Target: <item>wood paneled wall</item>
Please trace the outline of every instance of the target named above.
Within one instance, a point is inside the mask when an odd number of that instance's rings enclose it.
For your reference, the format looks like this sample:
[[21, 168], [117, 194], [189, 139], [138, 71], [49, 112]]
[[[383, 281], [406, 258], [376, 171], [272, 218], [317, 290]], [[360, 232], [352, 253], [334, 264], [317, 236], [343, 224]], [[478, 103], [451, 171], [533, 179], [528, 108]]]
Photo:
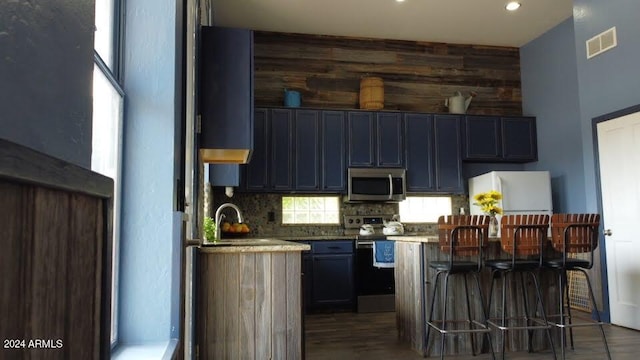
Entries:
[[302, 107], [358, 108], [360, 79], [365, 76], [377, 76], [383, 78], [385, 109], [424, 112], [448, 112], [443, 100], [459, 90], [465, 96], [475, 91], [478, 95], [473, 99], [467, 112], [471, 114], [522, 115], [519, 49], [510, 47], [463, 45], [409, 41], [388, 40], [282, 33], [255, 31], [254, 36], [255, 57], [254, 92], [256, 106], [282, 106], [284, 88], [302, 92]]
[[302, 358], [303, 341], [302, 337], [301, 260], [300, 252], [216, 253], [210, 253], [200, 250], [198, 254], [198, 295], [197, 324], [198, 349], [200, 359], [276, 359], [289, 360]]
[[0, 350], [0, 359], [108, 359], [110, 354], [111, 236], [113, 181], [90, 171], [0, 139], [0, 222], [0, 335], [4, 348]]

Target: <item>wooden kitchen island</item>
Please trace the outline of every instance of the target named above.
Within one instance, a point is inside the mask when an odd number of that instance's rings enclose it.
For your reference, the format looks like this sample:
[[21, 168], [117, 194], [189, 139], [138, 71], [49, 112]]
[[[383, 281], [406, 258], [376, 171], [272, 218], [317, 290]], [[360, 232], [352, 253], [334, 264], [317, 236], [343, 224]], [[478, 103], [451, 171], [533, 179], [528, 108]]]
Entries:
[[[431, 341], [427, 342], [426, 335], [426, 322], [434, 273], [429, 266], [429, 262], [448, 259], [447, 255], [440, 252], [437, 236], [389, 236], [388, 240], [395, 240], [395, 254], [396, 320], [399, 339], [423, 356], [440, 355], [440, 334], [435, 331], [430, 332]], [[463, 318], [466, 313], [466, 302], [463, 282], [456, 278], [449, 289], [448, 307], [457, 318]], [[542, 273], [541, 278], [546, 314], [556, 314], [558, 294], [554, 276], [550, 273]], [[468, 333], [454, 336], [447, 336], [446, 354], [471, 354]], [[506, 351], [526, 351], [527, 341], [526, 331], [509, 331], [506, 336]], [[548, 349], [549, 345], [544, 330], [535, 330], [532, 343], [534, 350]], [[486, 252], [486, 258], [508, 258], [508, 254], [502, 253], [498, 239], [492, 239]], [[491, 314], [497, 314], [501, 308], [501, 281], [496, 281]], [[489, 289], [491, 280], [489, 270], [483, 269], [480, 279], [486, 305], [489, 295]], [[521, 296], [515, 296], [515, 289], [508, 287], [511, 299], [517, 299], [509, 304], [508, 313], [514, 306], [519, 314], [523, 313]], [[481, 310], [480, 303], [477, 299], [477, 291], [471, 282], [469, 292], [474, 313], [478, 314]], [[493, 347], [497, 352], [501, 351], [500, 331], [491, 331]], [[530, 283], [529, 304], [535, 304], [535, 300], [533, 288]], [[559, 344], [558, 330], [551, 328], [555, 343]], [[488, 352], [489, 348], [485, 340], [482, 352]]]
[[218, 242], [211, 246], [203, 246], [198, 250], [197, 291], [197, 307], [196, 314], [199, 359], [301, 359], [303, 351], [302, 305], [301, 292], [301, 251], [310, 250], [309, 245], [271, 239], [239, 239]]

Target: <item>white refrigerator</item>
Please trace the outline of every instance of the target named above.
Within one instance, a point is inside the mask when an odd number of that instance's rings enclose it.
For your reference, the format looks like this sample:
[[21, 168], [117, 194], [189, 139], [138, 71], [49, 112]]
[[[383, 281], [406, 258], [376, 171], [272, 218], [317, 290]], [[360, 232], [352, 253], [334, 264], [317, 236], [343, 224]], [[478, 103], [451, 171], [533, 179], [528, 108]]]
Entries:
[[[505, 215], [516, 214], [547, 214], [551, 216], [553, 212], [552, 201], [550, 175], [548, 171], [493, 171], [469, 179], [469, 198], [470, 214], [481, 215], [483, 214], [479, 206], [473, 204], [475, 195], [481, 193], [493, 190], [499, 191], [503, 196], [502, 200], [497, 204], [503, 209]], [[500, 220], [501, 216], [496, 216]]]

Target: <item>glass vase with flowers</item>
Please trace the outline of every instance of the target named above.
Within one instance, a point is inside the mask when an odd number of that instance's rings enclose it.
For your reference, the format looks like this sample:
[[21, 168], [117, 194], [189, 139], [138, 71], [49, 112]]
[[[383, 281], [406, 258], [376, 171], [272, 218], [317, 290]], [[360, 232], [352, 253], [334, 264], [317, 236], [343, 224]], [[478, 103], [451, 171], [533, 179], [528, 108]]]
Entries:
[[498, 206], [499, 201], [502, 199], [502, 195], [499, 191], [492, 190], [484, 193], [479, 193], [474, 196], [474, 205], [479, 206], [482, 212], [490, 216], [489, 236], [497, 236], [498, 230], [498, 221], [495, 215], [501, 215], [503, 212], [502, 208]]

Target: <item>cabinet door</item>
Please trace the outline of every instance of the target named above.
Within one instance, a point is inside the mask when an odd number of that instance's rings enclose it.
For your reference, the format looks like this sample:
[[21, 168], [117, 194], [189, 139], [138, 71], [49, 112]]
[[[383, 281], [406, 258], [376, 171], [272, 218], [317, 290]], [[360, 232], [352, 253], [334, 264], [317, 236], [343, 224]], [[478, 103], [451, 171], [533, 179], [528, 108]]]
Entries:
[[464, 160], [487, 161], [493, 161], [500, 160], [502, 155], [501, 122], [499, 117], [479, 116], [465, 116], [463, 122], [463, 148]]
[[320, 189], [320, 177], [319, 173], [320, 167], [320, 126], [319, 111], [315, 110], [295, 110], [295, 129], [294, 133], [295, 145], [295, 161], [294, 165], [295, 177], [295, 189], [302, 191], [316, 191]]
[[375, 151], [374, 147], [376, 142], [376, 135], [374, 117], [373, 112], [357, 112], [348, 112], [349, 162], [349, 167], [373, 167], [375, 164]]
[[322, 129], [321, 170], [322, 180], [321, 185], [323, 191], [335, 191], [344, 192], [346, 189], [346, 137], [345, 114], [343, 111], [322, 111]]
[[238, 164], [209, 164], [209, 180], [212, 186], [239, 186], [240, 177], [239, 174], [240, 170]]
[[524, 162], [537, 160], [537, 144], [536, 125], [534, 117], [506, 117], [502, 119], [502, 146], [503, 156], [506, 161]]
[[261, 108], [255, 110], [254, 119], [254, 147], [250, 162], [246, 165], [245, 172], [246, 189], [250, 191], [255, 191], [266, 190], [269, 184], [269, 179], [268, 168], [269, 164], [268, 149], [269, 142], [268, 121], [268, 116], [269, 110]]
[[285, 109], [272, 109], [270, 116], [270, 145], [271, 155], [270, 170], [271, 188], [274, 190], [293, 190], [292, 177], [292, 152], [293, 148], [292, 127], [293, 110]]
[[376, 165], [380, 167], [403, 167], [403, 138], [402, 113], [378, 113], [376, 120], [377, 142], [376, 146], [377, 150], [377, 160]]
[[201, 148], [232, 149], [253, 149], [253, 34], [252, 30], [218, 27], [202, 27], [201, 63], [202, 73], [200, 105], [202, 112], [202, 121]]
[[464, 192], [461, 164], [460, 143], [460, 127], [461, 117], [457, 115], [434, 115], [434, 138], [435, 160], [435, 177], [436, 191], [450, 193], [459, 193]]
[[404, 119], [405, 125], [405, 147], [406, 169], [406, 184], [408, 192], [426, 192], [435, 190], [434, 176], [433, 155], [433, 124], [432, 115], [424, 114], [406, 114]]
[[318, 307], [332, 305], [348, 305], [353, 304], [354, 296], [353, 269], [353, 254], [323, 254], [323, 255], [313, 255], [313, 265], [312, 276], [313, 280], [312, 299], [312, 307]]

